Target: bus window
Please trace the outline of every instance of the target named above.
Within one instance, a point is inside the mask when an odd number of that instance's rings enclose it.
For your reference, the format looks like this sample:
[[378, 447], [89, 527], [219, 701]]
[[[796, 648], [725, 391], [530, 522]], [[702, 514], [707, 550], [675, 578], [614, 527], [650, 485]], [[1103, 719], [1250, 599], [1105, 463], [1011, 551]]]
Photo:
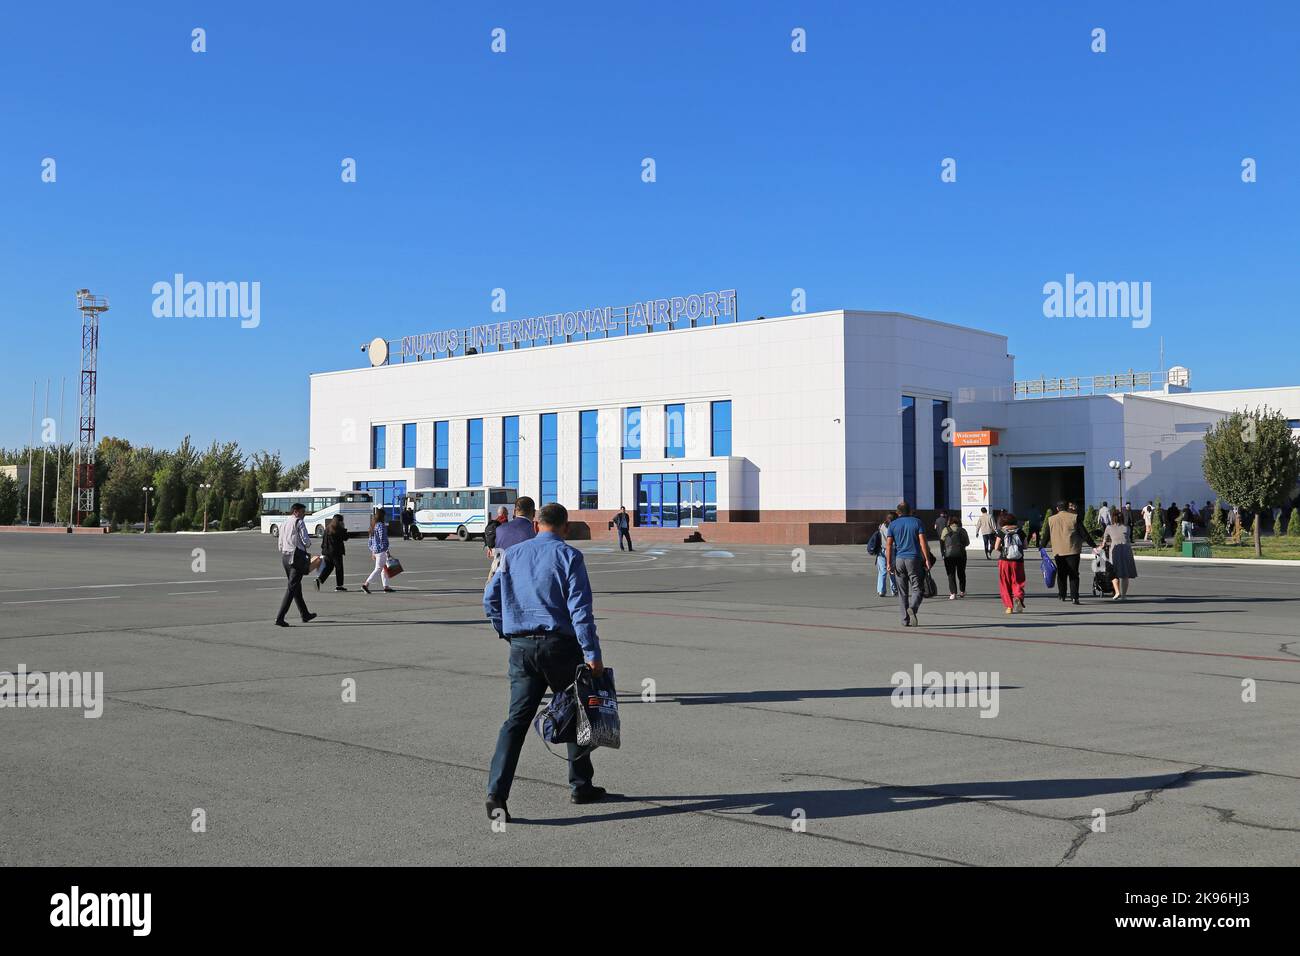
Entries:
[[516, 496], [514, 492], [509, 490], [495, 490], [490, 493], [490, 503], [493, 505], [507, 505], [511, 504], [516, 500]]
[[482, 509], [484, 506], [484, 491], [471, 491], [466, 494], [468, 503], [461, 506], [473, 509]]

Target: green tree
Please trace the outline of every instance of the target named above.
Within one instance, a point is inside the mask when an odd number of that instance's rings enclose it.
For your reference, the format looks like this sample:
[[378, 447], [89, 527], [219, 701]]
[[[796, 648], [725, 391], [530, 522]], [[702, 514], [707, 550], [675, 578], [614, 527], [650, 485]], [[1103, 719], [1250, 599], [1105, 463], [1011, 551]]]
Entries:
[[1154, 546], [1157, 552], [1162, 549], [1164, 541], [1164, 516], [1161, 499], [1157, 498], [1154, 503], [1151, 522], [1151, 535]]
[[[1205, 449], [1202, 461], [1203, 475], [1217, 495], [1257, 514], [1285, 502], [1293, 492], [1300, 474], [1300, 440], [1292, 436], [1289, 424], [1280, 411], [1265, 408], [1234, 412], [1215, 424], [1205, 436]], [[1256, 557], [1262, 556], [1260, 526], [1257, 519], [1252, 526]]]
[[1098, 515], [1098, 509], [1092, 506], [1088, 506], [1085, 511], [1083, 521], [1083, 525], [1086, 530], [1095, 537], [1100, 534], [1101, 530]]
[[309, 472], [309, 462], [304, 461], [290, 469], [285, 473], [281, 482], [281, 487], [274, 490], [293, 491], [302, 490], [308, 488]]
[[0, 525], [11, 525], [16, 521], [19, 511], [19, 504], [18, 483], [7, 474], [0, 474]]
[[1287, 537], [1300, 538], [1300, 506], [1292, 508], [1287, 526]]
[[1216, 499], [1208, 530], [1210, 542], [1213, 546], [1223, 546], [1226, 540], [1226, 529], [1221, 508], [1221, 502]]
[[1182, 523], [1179, 522], [1176, 529], [1173, 542], [1173, 549], [1176, 555], [1182, 555], [1183, 545], [1185, 541], [1183, 534]]

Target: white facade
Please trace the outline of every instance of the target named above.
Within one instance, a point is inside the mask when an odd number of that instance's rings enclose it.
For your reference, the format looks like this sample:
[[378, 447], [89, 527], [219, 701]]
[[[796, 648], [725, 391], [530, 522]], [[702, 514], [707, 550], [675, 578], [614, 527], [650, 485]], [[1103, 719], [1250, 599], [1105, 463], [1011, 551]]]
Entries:
[[[539, 497], [540, 415], [558, 414], [558, 500], [574, 509], [578, 501], [579, 415], [584, 409], [599, 411], [599, 509], [633, 508], [637, 473], [716, 472], [719, 511], [802, 513], [869, 509], [891, 507], [902, 493], [899, 403], [902, 393], [917, 396], [918, 475], [931, 475], [930, 398], [956, 402], [955, 380], [993, 387], [1011, 378], [1005, 337], [894, 313], [835, 311], [318, 374], [311, 376], [311, 483], [349, 488], [362, 481], [402, 480], [409, 489], [433, 484], [434, 421], [449, 422], [449, 484], [465, 483], [467, 419], [484, 419], [484, 484], [501, 483], [502, 417], [520, 416], [519, 492]], [[732, 402], [732, 457], [712, 455], [711, 402]], [[685, 404], [685, 457], [665, 458], [665, 406]], [[621, 461], [623, 408], [642, 408], [641, 460]], [[386, 468], [370, 468], [372, 427], [386, 425]], [[403, 425], [416, 425], [415, 459], [403, 465]], [[932, 480], [918, 480], [920, 508], [933, 505]]]

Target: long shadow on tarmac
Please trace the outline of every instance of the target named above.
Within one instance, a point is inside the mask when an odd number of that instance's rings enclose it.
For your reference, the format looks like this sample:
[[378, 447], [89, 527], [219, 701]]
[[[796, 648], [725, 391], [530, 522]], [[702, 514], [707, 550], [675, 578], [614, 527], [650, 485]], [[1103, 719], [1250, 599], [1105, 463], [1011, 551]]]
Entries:
[[1210, 770], [1137, 777], [1109, 778], [1072, 778], [940, 784], [909, 788], [889, 786], [726, 794], [609, 795], [604, 803], [638, 802], [655, 804], [674, 803], [579, 816], [543, 819], [512, 818], [515, 822], [546, 826], [558, 826], [650, 818], [697, 812], [733, 812], [746, 815], [790, 819], [796, 810], [801, 810], [809, 820], [821, 820], [899, 811], [925, 809], [972, 801], [1023, 801], [1067, 799], [1181, 788], [1197, 781], [1251, 776], [1245, 771]]
[[[789, 690], [765, 690], [732, 692], [658, 694], [655, 703], [675, 702], [682, 705], [744, 704], [780, 702], [797, 702], [806, 700], [887, 697], [895, 693], [899, 688], [892, 686], [880, 687], [857, 687], [833, 689]], [[642, 702], [639, 695], [631, 693], [619, 696], [621, 704]], [[980, 687], [987, 692], [995, 689], [999, 691], [1021, 689], [1020, 685], [1003, 685], [996, 688]], [[923, 698], [925, 688], [911, 688], [911, 697]], [[966, 688], [950, 688], [939, 687], [933, 692], [942, 693], [949, 688], [953, 693], [965, 692]]]

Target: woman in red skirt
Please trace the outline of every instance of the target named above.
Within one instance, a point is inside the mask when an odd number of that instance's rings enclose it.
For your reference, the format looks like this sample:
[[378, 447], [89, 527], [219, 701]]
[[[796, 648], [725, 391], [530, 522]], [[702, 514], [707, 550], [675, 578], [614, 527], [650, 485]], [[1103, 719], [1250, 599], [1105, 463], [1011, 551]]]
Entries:
[[1025, 606], [1025, 579], [1024, 562], [1025, 544], [1023, 534], [1014, 515], [1005, 512], [999, 518], [998, 550], [999, 554], [998, 571], [1000, 591], [1006, 615], [1015, 612], [1023, 613]]

